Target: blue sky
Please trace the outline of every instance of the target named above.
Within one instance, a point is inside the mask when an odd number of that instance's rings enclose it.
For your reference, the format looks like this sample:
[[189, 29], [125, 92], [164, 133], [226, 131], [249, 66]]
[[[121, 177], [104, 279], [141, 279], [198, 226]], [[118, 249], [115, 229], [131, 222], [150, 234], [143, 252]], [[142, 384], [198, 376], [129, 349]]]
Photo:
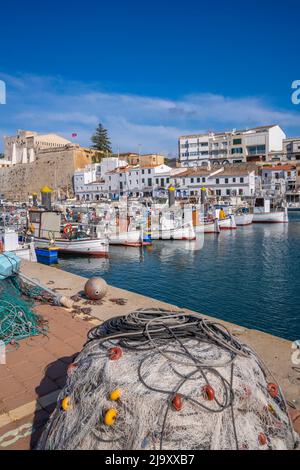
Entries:
[[300, 78], [299, 40], [300, 2], [292, 0], [278, 2], [266, 0], [249, 2], [229, 0], [206, 2], [188, 0], [184, 2], [163, 0], [147, 2], [129, 0], [104, 2], [88, 0], [79, 3], [67, 1], [35, 2], [28, 0], [24, 3], [12, 0], [1, 6], [0, 77], [7, 84], [7, 105], [0, 105], [0, 136], [14, 133], [17, 128], [59, 133], [70, 139], [72, 131], [78, 133], [77, 142], [88, 146], [90, 136], [99, 120], [109, 129], [114, 149], [137, 151], [140, 143], [142, 152], [155, 151], [175, 155], [177, 150], [177, 138], [179, 134], [254, 126], [276, 122], [282, 125], [288, 135], [300, 134], [300, 106], [291, 104], [291, 82]]

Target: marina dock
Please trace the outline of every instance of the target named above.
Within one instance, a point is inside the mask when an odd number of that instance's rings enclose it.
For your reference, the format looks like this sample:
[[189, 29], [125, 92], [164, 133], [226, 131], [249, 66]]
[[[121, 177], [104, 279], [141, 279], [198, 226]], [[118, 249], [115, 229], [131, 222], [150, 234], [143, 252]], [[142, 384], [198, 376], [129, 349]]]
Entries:
[[[34, 447], [55, 405], [58, 394], [65, 383], [68, 365], [72, 362], [74, 357], [82, 348], [86, 340], [87, 332], [93, 327], [114, 316], [126, 314], [140, 308], [153, 307], [183, 311], [176, 306], [108, 285], [108, 291], [103, 300], [95, 305], [88, 304], [78, 297], [75, 301], [76, 308], [70, 310], [41, 303], [36, 305], [35, 312], [42, 315], [48, 322], [49, 330], [47, 336], [37, 336], [21, 341], [19, 349], [7, 353], [7, 364], [0, 367], [0, 450], [29, 449]], [[204, 316], [205, 318], [224, 324], [242, 343], [246, 343], [255, 350], [282, 387], [286, 399], [298, 409], [300, 408], [300, 373], [293, 369], [292, 356], [292, 342], [258, 331]], [[77, 296], [83, 289], [86, 279], [55, 268], [22, 260], [21, 272], [27, 276], [37, 279], [43, 284], [65, 296]], [[196, 313], [185, 309], [184, 313]]]

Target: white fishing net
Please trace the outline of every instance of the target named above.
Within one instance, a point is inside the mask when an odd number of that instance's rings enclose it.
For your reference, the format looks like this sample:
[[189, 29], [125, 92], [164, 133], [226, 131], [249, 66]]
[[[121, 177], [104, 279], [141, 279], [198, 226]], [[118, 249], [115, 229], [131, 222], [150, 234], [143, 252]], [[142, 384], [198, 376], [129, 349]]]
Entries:
[[[117, 317], [89, 332], [89, 341], [75, 360], [74, 367], [70, 369], [66, 386], [60, 394], [57, 405], [39, 442], [38, 449], [111, 449], [115, 450], [144, 449], [153, 450], [238, 449], [295, 449], [299, 444], [297, 434], [293, 431], [286, 409], [284, 397], [276, 384], [268, 385], [269, 378], [256, 355], [247, 347], [242, 345], [221, 326], [207, 321], [200, 316], [191, 316], [159, 310], [145, 310], [132, 313], [126, 317]], [[115, 410], [116, 417], [111, 425], [105, 424], [105, 418], [110, 410]], [[112, 401], [109, 396], [114, 389], [122, 393], [118, 400]], [[116, 361], [111, 358], [112, 347], [123, 354]], [[62, 409], [62, 400], [68, 396], [71, 404], [67, 410]]]

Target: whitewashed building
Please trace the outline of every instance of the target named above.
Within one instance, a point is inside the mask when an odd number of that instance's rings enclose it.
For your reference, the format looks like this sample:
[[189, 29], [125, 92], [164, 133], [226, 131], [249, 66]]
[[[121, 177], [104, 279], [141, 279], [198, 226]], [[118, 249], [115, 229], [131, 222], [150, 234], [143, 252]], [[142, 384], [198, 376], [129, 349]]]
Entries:
[[257, 179], [254, 170], [249, 170], [230, 166], [226, 166], [214, 171], [212, 171], [207, 169], [197, 168], [188, 169], [181, 173], [176, 175], [173, 181], [176, 191], [176, 197], [186, 197], [199, 195], [202, 188], [204, 188], [208, 190], [210, 194], [221, 197], [225, 197], [240, 196], [249, 197], [255, 194], [257, 183]]
[[261, 172], [261, 176], [262, 190], [271, 195], [283, 195], [287, 192], [295, 189], [296, 183], [297, 172], [296, 167], [290, 164], [281, 164], [283, 165], [270, 166], [262, 167]]
[[155, 166], [142, 167], [138, 166], [129, 166], [126, 162], [120, 161], [116, 167], [107, 171], [101, 166], [108, 164], [104, 161], [109, 159], [103, 159], [103, 164], [94, 165], [83, 170], [77, 171], [74, 176], [74, 187], [76, 198], [80, 200], [96, 201], [103, 198], [116, 199], [124, 195], [135, 197], [144, 196], [158, 196], [164, 194], [171, 180], [172, 175], [182, 171], [181, 169], [175, 169], [163, 164]]
[[271, 160], [271, 154], [275, 152], [282, 152], [283, 148], [283, 140], [286, 136], [283, 130], [277, 125], [263, 126], [250, 129], [238, 130], [235, 129], [229, 132], [216, 133], [212, 132], [205, 134], [184, 135], [179, 138], [178, 145], [179, 161], [181, 166], [189, 167], [198, 166], [205, 166], [210, 160], [212, 164], [221, 165], [232, 163], [267, 161]]

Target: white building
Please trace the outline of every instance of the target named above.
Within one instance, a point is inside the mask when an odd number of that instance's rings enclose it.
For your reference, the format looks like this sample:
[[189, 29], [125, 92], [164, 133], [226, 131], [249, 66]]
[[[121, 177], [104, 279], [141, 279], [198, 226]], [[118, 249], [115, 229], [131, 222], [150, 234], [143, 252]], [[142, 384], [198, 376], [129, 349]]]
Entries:
[[74, 176], [74, 188], [77, 199], [82, 200], [96, 201], [102, 198], [118, 199], [121, 196], [125, 195], [134, 197], [145, 196], [157, 196], [163, 194], [170, 183], [172, 175], [182, 171], [181, 169], [174, 169], [163, 164], [155, 166], [142, 167], [138, 166], [130, 166], [125, 162], [116, 160], [115, 164], [115, 168], [108, 171], [104, 171], [109, 167], [107, 160], [113, 160], [104, 158], [101, 163], [76, 172]]
[[16, 136], [4, 137], [4, 157], [6, 165], [13, 165], [19, 163], [28, 163], [33, 162], [36, 158], [36, 156], [40, 150], [46, 150], [62, 148], [68, 145], [76, 145], [56, 134], [38, 134], [37, 132], [22, 130], [18, 130]]
[[256, 185], [256, 178], [255, 171], [230, 166], [226, 166], [213, 171], [203, 168], [191, 168], [175, 176], [173, 180], [177, 197], [186, 197], [199, 195], [202, 187], [208, 190], [210, 194], [214, 194], [216, 196], [228, 197], [235, 196], [243, 196], [247, 197], [255, 195]]
[[270, 152], [281, 152], [283, 148], [283, 140], [287, 137], [279, 125], [273, 125], [271, 126], [263, 126], [250, 129], [238, 130], [233, 130], [229, 132], [217, 133], [212, 132], [205, 134], [200, 134], [181, 136], [178, 143], [179, 147], [179, 159], [181, 166], [189, 167], [194, 166], [206, 166], [209, 160], [214, 164], [221, 164], [262, 161], [267, 161], [271, 159]]
[[262, 186], [262, 190], [271, 195], [284, 195], [287, 191], [291, 191], [295, 189], [297, 173], [296, 167], [290, 164], [285, 164], [283, 165], [279, 165], [267, 167], [262, 167], [261, 171], [262, 173], [261, 180]]
[[284, 154], [286, 155], [287, 160], [298, 161], [300, 161], [300, 137], [294, 137], [292, 138], [288, 138], [283, 141]]

